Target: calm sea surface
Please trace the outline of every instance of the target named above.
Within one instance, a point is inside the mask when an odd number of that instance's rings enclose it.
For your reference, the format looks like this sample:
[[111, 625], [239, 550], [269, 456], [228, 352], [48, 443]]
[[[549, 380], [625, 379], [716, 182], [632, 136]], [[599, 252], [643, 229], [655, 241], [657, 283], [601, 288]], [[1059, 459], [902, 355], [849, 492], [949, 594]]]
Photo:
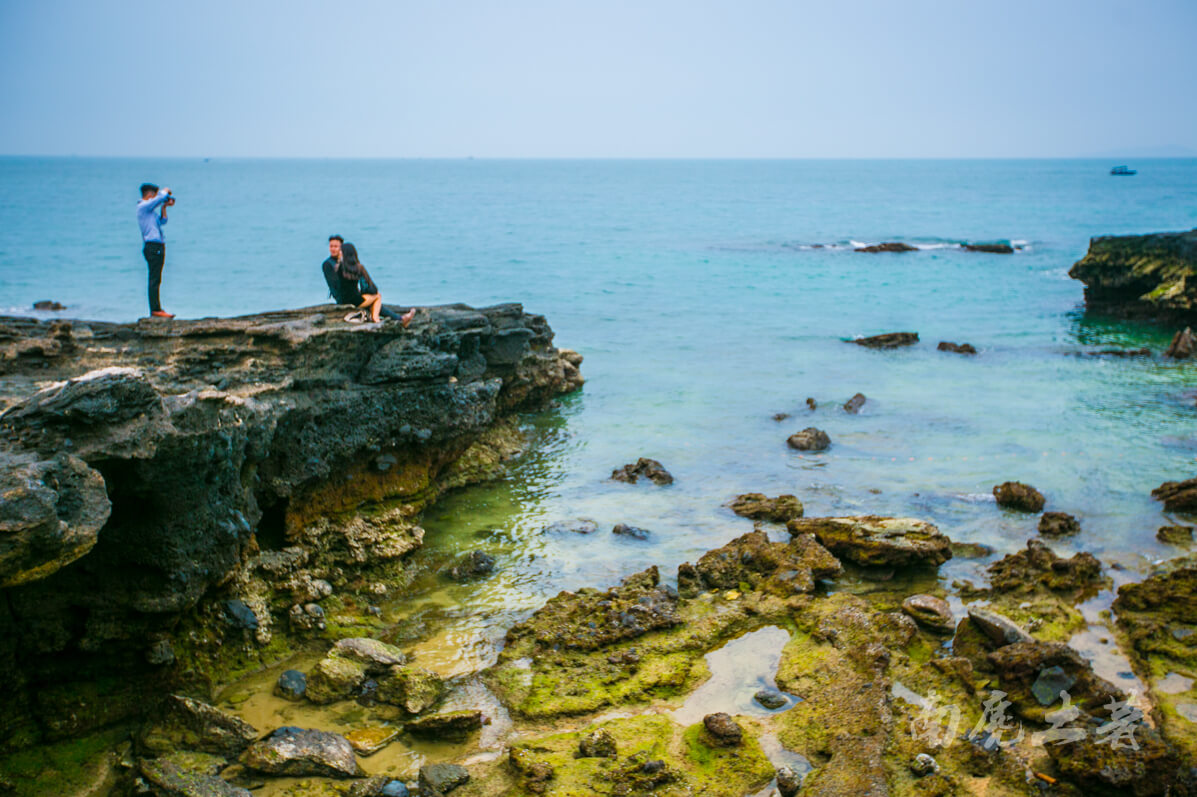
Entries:
[[[498, 555], [501, 572], [478, 586], [428, 589], [427, 598], [461, 657], [484, 656], [511, 617], [563, 588], [607, 583], [654, 562], [667, 569], [752, 528], [721, 506], [740, 491], [796, 492], [811, 515], [869, 513], [918, 516], [935, 522], [954, 539], [981, 542], [1007, 553], [1035, 534], [1035, 518], [1002, 512], [992, 503], [991, 487], [1010, 478], [1031, 483], [1048, 495], [1048, 508], [1078, 515], [1084, 531], [1059, 550], [1087, 549], [1127, 567], [1116, 579], [1136, 578], [1155, 560], [1178, 552], [1154, 540], [1156, 529], [1169, 520], [1149, 495], [1153, 486], [1197, 472], [1197, 365], [1161, 359], [1079, 356], [1101, 347], [1165, 347], [1173, 328], [1094, 317], [1082, 311], [1082, 286], [1066, 274], [1094, 235], [1188, 229], [1197, 226], [1197, 160], [1142, 160], [1136, 177], [1113, 178], [1105, 161], [356, 161], [0, 159], [0, 313], [26, 312], [36, 299], [61, 300], [75, 317], [130, 321], [145, 313], [145, 268], [133, 211], [140, 181], [170, 185], [179, 197], [169, 224], [163, 304], [182, 317], [239, 314], [320, 303], [326, 295], [319, 268], [333, 231], [355, 243], [389, 303], [518, 302], [550, 319], [559, 345], [583, 352], [586, 389], [551, 412], [526, 419], [535, 446], [508, 480], [451, 495], [428, 514], [430, 560], [479, 547]], [[609, 471], [640, 456], [659, 458], [678, 480], [669, 488], [610, 483]], [[878, 353], [842, 342], [847, 337], [899, 330], [921, 333], [917, 347]], [[829, 452], [803, 456], [784, 446], [788, 434], [814, 424], [833, 437]], [[599, 522], [597, 535], [542, 534], [545, 524], [580, 516]], [[1011, 257], [964, 252], [958, 242], [1007, 241], [1024, 247]], [[907, 254], [859, 254], [852, 244], [904, 240], [922, 248]], [[972, 358], [935, 351], [938, 340], [974, 343], [981, 353]], [[612, 536], [608, 530], [620, 521], [651, 530], [648, 542]], [[941, 578], [976, 577], [977, 561], [952, 560]], [[839, 406], [859, 390], [869, 399], [859, 416]]]

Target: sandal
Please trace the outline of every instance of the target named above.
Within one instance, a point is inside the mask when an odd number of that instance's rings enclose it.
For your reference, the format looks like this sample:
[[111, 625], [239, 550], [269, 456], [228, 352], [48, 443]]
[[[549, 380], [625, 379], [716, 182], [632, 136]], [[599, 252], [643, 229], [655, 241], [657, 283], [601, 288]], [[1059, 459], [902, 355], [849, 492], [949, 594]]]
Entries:
[[367, 314], [363, 311], [355, 311], [346, 315], [344, 319], [346, 322], [353, 323], [361, 323], [367, 320]]

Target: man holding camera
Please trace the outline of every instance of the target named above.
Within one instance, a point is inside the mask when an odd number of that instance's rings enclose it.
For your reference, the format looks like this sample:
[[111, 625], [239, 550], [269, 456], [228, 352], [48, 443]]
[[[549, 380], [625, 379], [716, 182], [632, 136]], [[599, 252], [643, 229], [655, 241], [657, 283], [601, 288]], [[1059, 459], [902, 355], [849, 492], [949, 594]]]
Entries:
[[159, 291], [165, 255], [165, 245], [162, 226], [168, 222], [166, 208], [176, 203], [169, 188], [161, 188], [147, 182], [140, 187], [142, 197], [137, 206], [137, 217], [144, 243], [143, 252], [148, 268], [148, 295], [151, 317], [170, 319], [175, 316], [163, 310], [160, 303]]

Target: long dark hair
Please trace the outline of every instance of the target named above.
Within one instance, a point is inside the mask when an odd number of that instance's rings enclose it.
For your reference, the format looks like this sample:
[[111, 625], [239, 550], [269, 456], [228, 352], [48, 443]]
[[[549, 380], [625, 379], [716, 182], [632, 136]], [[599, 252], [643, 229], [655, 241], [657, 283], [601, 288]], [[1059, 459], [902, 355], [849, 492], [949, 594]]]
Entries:
[[342, 277], [346, 279], [357, 280], [364, 279], [370, 281], [369, 275], [364, 266], [359, 259], [356, 247], [351, 243], [344, 243], [341, 250], [342, 256], [340, 267], [340, 273]]

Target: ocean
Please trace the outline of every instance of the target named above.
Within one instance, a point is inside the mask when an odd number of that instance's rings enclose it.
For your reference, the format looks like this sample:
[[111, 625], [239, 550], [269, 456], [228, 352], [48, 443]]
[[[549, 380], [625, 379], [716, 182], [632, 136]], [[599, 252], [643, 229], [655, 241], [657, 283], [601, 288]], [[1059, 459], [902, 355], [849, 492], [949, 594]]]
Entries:
[[[132, 160], [0, 158], [0, 313], [32, 314], [31, 303], [48, 298], [68, 305], [68, 317], [129, 321], [145, 314], [145, 271], [133, 209], [143, 180], [170, 186], [179, 198], [170, 215], [162, 304], [182, 318], [250, 313], [326, 301], [320, 267], [331, 232], [354, 243], [389, 304], [518, 303], [549, 318], [560, 345], [583, 353], [586, 387], [551, 410], [523, 418], [531, 446], [506, 479], [453, 493], [427, 512], [429, 565], [476, 547], [496, 555], [500, 572], [480, 584], [447, 586], [429, 579], [420, 598], [387, 609], [393, 619], [436, 618], [446, 668], [469, 671], [492, 657], [507, 624], [561, 589], [605, 585], [654, 563], [665, 573], [753, 527], [723, 506], [739, 492], [795, 493], [809, 515], [882, 514], [929, 519], [955, 540], [991, 546], [987, 559], [955, 559], [940, 569], [940, 580], [981, 579], [983, 566], [1036, 536], [1036, 518], [999, 510], [990, 491], [1006, 479], [1032, 483], [1048, 497], [1048, 508], [1078, 516], [1082, 533], [1052, 545], [1062, 554], [1088, 549], [1109, 565], [1116, 583], [1141, 578], [1153, 562], [1180, 552], [1154, 539], [1158, 527], [1170, 522], [1150, 489], [1197, 471], [1197, 366], [1160, 357], [1175, 328], [1086, 314], [1080, 284], [1066, 276], [1093, 236], [1188, 229], [1197, 226], [1197, 159], [1140, 161], [1135, 177], [1110, 177], [1108, 162], [1083, 160], [919, 161]], [[669, 487], [610, 482], [610, 471], [643, 455], [660, 460], [677, 478]], [[889, 331], [918, 331], [920, 344], [891, 352], [863, 349], [844, 340]], [[786, 447], [786, 436], [811, 425], [826, 430], [833, 445], [824, 453], [802, 454]], [[597, 522], [595, 534], [544, 533], [544, 526], [578, 517]], [[967, 252], [960, 243], [999, 241], [1019, 247], [1012, 256]], [[854, 246], [885, 241], [910, 242], [916, 252], [865, 254]], [[1097, 349], [1145, 347], [1154, 357], [1092, 356]], [[647, 541], [611, 535], [616, 522], [650, 530]], [[976, 357], [936, 351], [941, 340], [972, 343]], [[840, 408], [857, 391], [868, 401], [856, 416]]]

